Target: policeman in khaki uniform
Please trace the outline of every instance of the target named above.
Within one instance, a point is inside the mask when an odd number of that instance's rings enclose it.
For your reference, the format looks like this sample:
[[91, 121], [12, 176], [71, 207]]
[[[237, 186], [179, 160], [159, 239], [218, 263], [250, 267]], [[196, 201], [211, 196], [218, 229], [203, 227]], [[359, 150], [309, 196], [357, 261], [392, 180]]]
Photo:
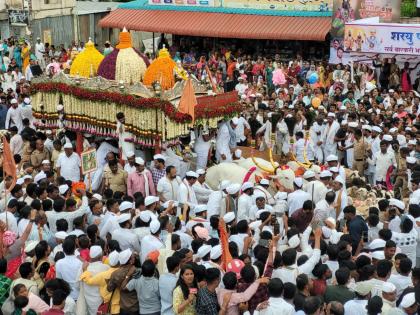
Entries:
[[354, 151], [354, 159], [352, 167], [353, 170], [357, 170], [359, 174], [359, 176], [363, 177], [364, 176], [367, 153], [370, 151], [370, 145], [362, 135], [362, 131], [360, 129], [356, 129], [354, 132], [355, 140], [353, 145]]
[[394, 194], [394, 198], [399, 199], [408, 198], [409, 196], [408, 182], [407, 165], [406, 159], [409, 153], [409, 149], [405, 147], [406, 148], [401, 148], [399, 153], [396, 159], [397, 165], [394, 175], [395, 173]]
[[41, 139], [37, 139], [36, 142], [36, 147], [34, 151], [32, 152], [30, 157], [30, 161], [33, 167], [38, 170], [41, 167], [42, 161], [46, 160], [50, 160], [50, 153], [44, 146], [44, 141]]
[[104, 173], [103, 178], [103, 186], [102, 186], [104, 189], [109, 188], [113, 190], [114, 192], [118, 191], [121, 192], [126, 193], [128, 175], [126, 171], [122, 170], [119, 166], [117, 160], [113, 160], [109, 162], [108, 163], [110, 170], [110, 172], [108, 172]]

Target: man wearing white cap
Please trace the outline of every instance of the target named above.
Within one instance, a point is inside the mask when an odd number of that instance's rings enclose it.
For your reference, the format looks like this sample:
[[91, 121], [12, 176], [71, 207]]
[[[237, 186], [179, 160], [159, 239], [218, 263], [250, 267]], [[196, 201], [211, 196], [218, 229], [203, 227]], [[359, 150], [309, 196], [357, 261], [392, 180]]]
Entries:
[[22, 129], [23, 125], [22, 124], [21, 110], [18, 106], [18, 103], [16, 99], [12, 99], [10, 102], [11, 105], [7, 112], [6, 117], [5, 125], [5, 129], [9, 129], [10, 127], [15, 126], [18, 128], [18, 133], [20, 133]]
[[324, 131], [325, 127], [323, 124], [322, 116], [318, 116], [313, 124], [310, 128], [310, 140], [314, 149], [315, 159], [321, 163], [323, 163], [324, 159], [322, 147], [322, 135]]
[[81, 161], [79, 155], [73, 151], [73, 147], [71, 143], [67, 142], [64, 146], [64, 152], [60, 153], [56, 163], [57, 176], [63, 176], [66, 180], [70, 180], [73, 182], [78, 182], [83, 179], [83, 176], [81, 166]]
[[[88, 314], [96, 314], [99, 306], [103, 301], [102, 297], [100, 293], [99, 287], [95, 285], [89, 285], [82, 281], [81, 282], [81, 292], [84, 292], [79, 297], [80, 303], [84, 298], [88, 312]], [[108, 270], [110, 267], [102, 262], [103, 254], [102, 248], [97, 245], [93, 245], [90, 249], [89, 255], [90, 261], [86, 271], [89, 272], [91, 277], [94, 277], [99, 274]]]
[[22, 137], [18, 132], [18, 128], [15, 126], [13, 126], [9, 128], [9, 132], [11, 136], [10, 141], [10, 149], [13, 155], [19, 154], [17, 155], [22, 155], [23, 148], [24, 144]]
[[407, 293], [402, 299], [399, 306], [404, 312], [404, 314], [409, 315], [413, 315], [417, 314], [418, 303], [417, 303], [415, 295], [417, 294], [414, 292], [410, 292], [412, 293]]
[[[274, 205], [276, 202], [270, 192], [268, 191], [270, 183], [268, 179], [264, 178], [260, 180], [260, 182], [254, 187], [254, 191], [255, 193], [259, 192], [262, 193], [265, 197], [267, 204], [272, 205]], [[254, 199], [253, 198], [255, 204], [255, 197]]]
[[258, 212], [262, 210], [266, 210], [270, 212], [270, 213], [274, 210], [271, 206], [266, 203], [266, 199], [264, 195], [260, 192], [256, 191], [255, 192], [253, 196], [253, 199], [255, 199], [255, 204], [251, 206], [251, 207], [249, 211], [249, 215], [246, 219], [248, 220], [246, 221], [254, 221], [258, 219]]
[[136, 171], [128, 175], [127, 182], [127, 194], [132, 197], [137, 192], [141, 192], [144, 198], [150, 195], [156, 195], [155, 186], [153, 182], [152, 174], [149, 170], [145, 168], [145, 164], [144, 160], [140, 157], [136, 157], [134, 165], [135, 165]]
[[118, 141], [118, 146], [121, 152], [121, 156], [124, 161], [128, 160], [127, 159], [127, 154], [130, 152], [134, 152], [135, 150], [134, 143], [128, 142], [125, 140], [133, 138], [133, 134], [130, 132], [126, 131], [125, 126], [125, 118], [124, 113], [120, 112], [119, 111], [116, 115], [116, 121], [117, 125], [116, 132], [118, 135], [119, 143]]
[[339, 175], [344, 179], [346, 178], [345, 170], [343, 166], [339, 163], [337, 155], [330, 155], [326, 157], [326, 161], [330, 170], [330, 172], [332, 167], [336, 167], [338, 170]]
[[238, 197], [241, 185], [239, 184], [230, 184], [230, 185], [226, 187], [226, 189], [227, 195], [222, 199], [220, 216], [221, 215], [222, 216], [229, 212], [232, 212], [236, 214], [238, 209], [237, 207], [238, 203]]
[[117, 314], [125, 314], [130, 315], [135, 314], [139, 314], [139, 305], [137, 297], [136, 291], [130, 291], [122, 289], [129, 280], [133, 274], [136, 270], [133, 265], [134, 261], [134, 257], [132, 252], [129, 248], [119, 253], [119, 268], [112, 273], [107, 285], [109, 292], [113, 292], [115, 290], [120, 290], [120, 298], [118, 303], [120, 307], [119, 312], [112, 309], [110, 313]]
[[51, 169], [51, 164], [49, 160], [43, 160], [41, 163], [40, 171], [34, 178], [34, 182], [37, 183], [41, 180], [41, 179], [46, 178], [46, 172], [49, 172]]
[[304, 163], [306, 162], [305, 157], [306, 154], [306, 159], [312, 162], [314, 161], [314, 147], [312, 146], [312, 142], [307, 139], [304, 139], [304, 135], [302, 131], [298, 131], [295, 135], [296, 139], [296, 143], [293, 147], [293, 152], [298, 162]]
[[242, 116], [241, 115], [238, 119], [237, 128], [236, 126], [235, 130], [237, 145], [240, 146], [246, 146], [247, 144], [247, 139], [245, 133], [245, 132], [249, 133], [251, 128], [247, 120]]
[[302, 190], [303, 184], [303, 179], [299, 177], [296, 177], [294, 181], [294, 192], [293, 192], [289, 194], [287, 199], [289, 212], [288, 213], [289, 217], [297, 210], [302, 208], [303, 207], [303, 203], [307, 200], [311, 200], [311, 195], [310, 195], [306, 192]]
[[230, 184], [231, 183], [227, 180], [223, 180], [219, 185], [219, 190], [213, 191], [210, 195], [207, 204], [207, 210], [208, 218], [211, 218], [211, 216], [216, 215], [220, 215], [222, 201], [226, 195], [227, 194], [226, 189]]
[[396, 307], [396, 298], [397, 300], [396, 293], [396, 289], [395, 285], [389, 282], [385, 282], [382, 286], [382, 293], [381, 295], [383, 303], [382, 310], [382, 314], [387, 314], [389, 310]]
[[140, 253], [140, 246], [139, 239], [132, 229], [131, 218], [131, 213], [124, 213], [117, 216], [117, 221], [119, 225], [119, 228], [111, 232], [112, 239], [118, 241], [120, 246], [121, 250], [129, 249], [135, 252]]
[[324, 185], [324, 183], [319, 180], [318, 181], [315, 177], [315, 172], [311, 171], [312, 170], [308, 170], [304, 173], [303, 178], [304, 178], [306, 182], [303, 186], [303, 190], [308, 193], [311, 197], [311, 200], [316, 204], [321, 200], [325, 198], [326, 193], [328, 192], [328, 188]]
[[129, 151], [128, 153], [127, 151], [127, 163], [125, 163], [124, 168], [124, 169], [127, 173], [128, 174], [134, 173], [136, 170], [135, 160], [136, 158], [135, 154], [133, 151]]
[[236, 146], [236, 138], [235, 129], [238, 122], [238, 118], [234, 117], [233, 119], [222, 123], [219, 127], [217, 134], [216, 143], [216, 157], [219, 162], [230, 162], [232, 159], [231, 148], [231, 144], [233, 144], [232, 147]]
[[335, 141], [335, 136], [337, 132], [340, 127], [339, 123], [335, 120], [335, 114], [331, 113], [329, 113], [327, 117], [327, 124], [324, 130], [322, 137], [322, 143], [324, 151], [324, 156], [327, 156], [331, 154], [337, 155], [337, 144]]
[[386, 176], [391, 165], [392, 166], [396, 167], [395, 153], [387, 151], [387, 145], [386, 141], [380, 141], [380, 151], [375, 153], [372, 152], [372, 158], [369, 157], [367, 160], [369, 164], [375, 166], [374, 177], [374, 181], [376, 185], [381, 185], [386, 188]]
[[195, 193], [195, 192], [192, 187], [197, 180], [198, 176], [197, 172], [192, 171], [188, 171], [184, 179], [180, 185], [179, 187], [177, 200], [182, 204], [187, 204], [191, 207], [196, 206], [198, 203]]
[[248, 88], [248, 86], [245, 82], [244, 78], [241, 76], [238, 77], [238, 82], [235, 87], [235, 89], [238, 93], [239, 96], [242, 96]]
[[210, 230], [211, 227], [209, 221], [206, 219], [207, 215], [207, 205], [196, 205], [193, 210], [192, 212], [194, 213], [195, 217], [192, 218], [187, 222], [186, 227], [187, 230], [192, 231], [194, 226], [199, 223], [203, 224], [206, 229]]
[[178, 200], [178, 193], [179, 187], [182, 182], [180, 178], [177, 175], [177, 171], [175, 167], [171, 165], [166, 167], [166, 176], [162, 177], [159, 181], [157, 185], [157, 192], [159, 196], [161, 202], [165, 202], [169, 200]]
[[238, 210], [237, 217], [238, 221], [243, 220], [247, 220], [248, 222], [249, 218], [250, 210], [253, 204], [253, 200], [251, 196], [253, 195], [253, 184], [250, 182], [246, 182], [242, 184], [241, 189], [242, 193], [238, 199]]
[[273, 141], [274, 139], [272, 133], [272, 127], [271, 118], [272, 113], [267, 113], [269, 114], [264, 114], [263, 118], [264, 124], [257, 130], [256, 135], [257, 137], [261, 137], [261, 141], [259, 149], [261, 151], [263, 151], [268, 148], [273, 148]]
[[212, 145], [212, 141], [213, 137], [207, 128], [200, 129], [196, 128], [191, 134], [192, 145], [197, 156], [197, 169], [206, 169], [208, 162], [209, 152]]
[[152, 220], [149, 227], [150, 231], [150, 234], [145, 236], [141, 241], [141, 245], [140, 258], [142, 264], [146, 259], [148, 254], [154, 250], [158, 250], [165, 247], [164, 243], [160, 240], [160, 236], [161, 228], [160, 222], [157, 220]]
[[193, 186], [192, 186], [199, 204], [207, 204], [210, 195], [213, 191], [205, 182], [206, 175], [206, 171], [203, 169], [198, 169], [196, 172], [198, 175], [197, 181], [195, 182]]
[[[108, 261], [110, 268], [93, 276], [89, 270], [84, 271], [80, 277], [81, 282], [83, 282], [87, 286], [92, 287], [98, 287], [100, 295], [101, 304], [103, 300], [102, 296], [106, 296], [110, 293], [107, 289], [107, 285], [112, 274], [118, 269], [119, 261], [119, 253], [116, 251], [112, 251], [108, 256]], [[115, 303], [116, 303], [114, 297], [113, 300], [111, 308], [111, 313], [116, 314]], [[118, 302], [118, 311], [119, 309], [119, 300]], [[88, 314], [97, 314], [95, 312]]]
[[274, 153], [287, 155], [289, 151], [290, 145], [289, 146], [290, 141], [290, 137], [287, 125], [284, 119], [284, 112], [279, 112], [280, 116], [279, 120], [276, 125], [276, 149]]
[[342, 219], [344, 217], [343, 210], [347, 205], [348, 200], [347, 195], [347, 193], [345, 187], [345, 182], [343, 178], [339, 175], [332, 182], [332, 189], [335, 193], [336, 194], [335, 205], [335, 219], [338, 220]]
[[149, 196], [144, 199], [145, 210], [141, 212], [147, 213], [152, 220], [156, 220], [158, 219], [158, 215], [157, 210], [159, 206], [159, 198], [155, 196]]

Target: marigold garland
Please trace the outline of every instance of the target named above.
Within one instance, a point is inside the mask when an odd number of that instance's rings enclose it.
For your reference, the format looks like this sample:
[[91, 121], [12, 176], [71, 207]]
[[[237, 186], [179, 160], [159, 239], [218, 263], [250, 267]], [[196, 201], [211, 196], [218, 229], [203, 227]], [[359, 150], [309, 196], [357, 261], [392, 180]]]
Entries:
[[166, 48], [162, 48], [159, 52], [158, 58], [153, 61], [147, 69], [145, 73], [143, 83], [148, 86], [151, 86], [154, 82], [158, 81], [162, 89], [165, 90], [169, 89], [173, 87], [175, 83], [174, 72], [176, 65], [175, 61], [171, 58], [169, 53]]
[[70, 71], [70, 75], [79, 76], [87, 78], [96, 76], [98, 69], [99, 65], [105, 57], [95, 48], [93, 41], [89, 40], [85, 47], [85, 50], [84, 50], [76, 56], [71, 65]]

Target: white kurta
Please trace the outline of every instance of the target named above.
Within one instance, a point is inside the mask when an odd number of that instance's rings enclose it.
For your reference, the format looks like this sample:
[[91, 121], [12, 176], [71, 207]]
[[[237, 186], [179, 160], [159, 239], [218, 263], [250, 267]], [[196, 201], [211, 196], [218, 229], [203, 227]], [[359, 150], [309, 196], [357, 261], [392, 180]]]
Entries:
[[142, 264], [146, 259], [148, 254], [154, 250], [158, 250], [165, 247], [163, 242], [159, 239], [156, 237], [152, 235], [148, 235], [142, 238], [141, 245], [140, 259]]
[[337, 121], [335, 121], [330, 125], [332, 126], [328, 125], [327, 126], [324, 130], [322, 138], [323, 138], [323, 142], [324, 154], [325, 157], [332, 154], [336, 155], [337, 153], [337, 144], [334, 140], [336, 134], [340, 126]]
[[201, 134], [200, 134], [196, 140], [194, 146], [194, 150], [197, 155], [197, 169], [205, 169], [207, 166], [209, 151], [211, 147], [211, 141], [205, 141], [203, 138]]
[[253, 202], [252, 197], [244, 193], [238, 198], [238, 204], [237, 221], [243, 220], [247, 220], [249, 223], [249, 220], [250, 210], [253, 204]]
[[200, 182], [196, 181], [193, 186], [193, 189], [195, 193], [197, 200], [199, 204], [206, 204], [208, 201], [210, 194], [214, 191], [205, 183], [201, 184]]
[[268, 148], [271, 148], [272, 146], [271, 139], [272, 129], [272, 125], [270, 121], [268, 120], [257, 130], [257, 134], [259, 134], [263, 133], [262, 142], [261, 142], [259, 150], [262, 151], [263, 151]]
[[[88, 315], [96, 315], [99, 307], [103, 300], [100, 294], [98, 286], [94, 286], [88, 285], [81, 280], [82, 291], [85, 293], [83, 294], [87, 307]], [[90, 263], [86, 270], [91, 273], [92, 277], [102, 272], [106, 271], [111, 267], [101, 262], [94, 262]]]
[[184, 179], [182, 183], [180, 184], [178, 192], [178, 197], [177, 199], [179, 203], [192, 205], [194, 206], [198, 204], [197, 199], [195, 193], [193, 189], [188, 183], [185, 179]]
[[7, 112], [6, 117], [5, 125], [5, 129], [9, 129], [11, 127], [16, 126], [18, 129], [19, 134], [22, 130], [22, 121], [21, 110], [18, 106], [17, 108], [10, 107]]
[[[219, 162], [230, 162], [232, 159], [232, 157], [229, 145], [230, 136], [229, 129], [227, 125], [227, 123], [223, 123], [219, 128], [216, 140], [216, 157]], [[226, 157], [226, 159], [222, 160], [221, 156], [223, 153]]]
[[314, 150], [315, 159], [322, 163], [323, 163], [324, 158], [323, 156], [322, 145], [320, 146], [317, 145], [318, 142], [322, 141], [322, 137], [323, 131], [325, 127], [322, 124], [321, 126], [316, 123], [314, 123], [312, 127], [310, 129], [310, 141], [312, 142]]
[[299, 189], [289, 194], [287, 200], [289, 212], [289, 217], [297, 210], [303, 207], [303, 203], [307, 200], [311, 200], [311, 196], [306, 192], [302, 190]]
[[127, 142], [126, 139], [130, 139], [134, 137], [132, 133], [125, 131], [125, 126], [117, 120], [117, 131], [119, 142], [119, 147], [121, 150], [122, 155], [122, 159], [126, 161], [127, 159], [127, 153], [130, 152], [134, 152], [135, 150], [134, 144], [130, 142]]
[[[346, 158], [348, 167], [351, 169], [353, 165], [354, 155], [354, 148], [348, 148], [350, 149], [346, 149]], [[354, 140], [355, 140], [353, 133], [349, 133], [346, 138], [345, 143], [346, 148], [354, 144]], [[361, 176], [364, 174], [360, 174]]]

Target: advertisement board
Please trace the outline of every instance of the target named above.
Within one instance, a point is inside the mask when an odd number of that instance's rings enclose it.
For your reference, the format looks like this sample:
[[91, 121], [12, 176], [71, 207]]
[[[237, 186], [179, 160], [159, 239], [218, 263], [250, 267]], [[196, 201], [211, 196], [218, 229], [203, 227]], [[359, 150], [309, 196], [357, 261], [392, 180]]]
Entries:
[[333, 8], [333, 0], [274, 0], [276, 1], [268, 0], [223, 0], [222, 6], [228, 8], [236, 8], [259, 9], [269, 10], [290, 11], [306, 11], [327, 12], [331, 12]]
[[166, 6], [164, 5], [171, 6], [188, 6], [209, 7], [214, 7], [214, 0], [148, 0], [148, 4], [151, 5], [157, 5]]
[[374, 25], [352, 24], [346, 24], [345, 29], [345, 35], [343, 43], [345, 52], [359, 52], [382, 53], [410, 55], [420, 55], [420, 25], [406, 24], [378, 24]]
[[374, 17], [379, 17], [381, 22], [385, 23], [394, 22], [399, 22], [400, 14], [401, 0], [392, 0], [394, 1], [382, 0], [334, 0], [334, 9], [331, 33], [332, 37], [344, 37], [344, 28], [345, 24], [356, 20]]

